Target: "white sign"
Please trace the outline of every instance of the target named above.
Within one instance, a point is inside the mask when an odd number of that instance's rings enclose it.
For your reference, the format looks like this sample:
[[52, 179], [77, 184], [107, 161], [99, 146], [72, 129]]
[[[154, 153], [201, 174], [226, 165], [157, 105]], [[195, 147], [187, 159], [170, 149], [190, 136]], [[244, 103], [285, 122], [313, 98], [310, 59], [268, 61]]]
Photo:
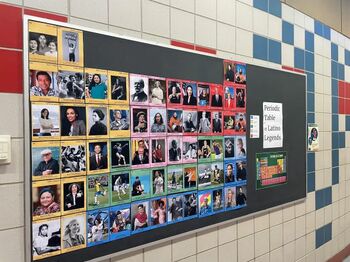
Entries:
[[263, 105], [263, 148], [277, 148], [283, 146], [283, 111], [282, 107], [283, 107], [282, 103], [264, 102]]
[[260, 136], [260, 116], [258, 115], [250, 115], [250, 138], [259, 138]]

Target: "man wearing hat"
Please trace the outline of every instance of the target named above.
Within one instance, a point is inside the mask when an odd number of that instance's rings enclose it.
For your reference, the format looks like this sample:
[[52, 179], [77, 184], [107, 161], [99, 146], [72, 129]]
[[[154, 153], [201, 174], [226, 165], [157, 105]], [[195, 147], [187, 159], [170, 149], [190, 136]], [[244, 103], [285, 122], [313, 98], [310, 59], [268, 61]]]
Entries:
[[41, 151], [41, 154], [42, 160], [39, 164], [34, 171], [34, 176], [47, 176], [53, 174], [59, 174], [59, 166], [58, 161], [52, 158], [52, 153], [51, 149], [45, 149]]
[[137, 124], [134, 128], [134, 132], [147, 132], [147, 126], [146, 113], [145, 111], [141, 111], [136, 114], [136, 116], [137, 120], [133, 123]]
[[131, 100], [134, 102], [146, 102], [148, 98], [146, 93], [144, 91], [144, 81], [145, 80], [141, 79], [140, 80], [134, 83], [135, 91], [135, 93], [131, 95]]

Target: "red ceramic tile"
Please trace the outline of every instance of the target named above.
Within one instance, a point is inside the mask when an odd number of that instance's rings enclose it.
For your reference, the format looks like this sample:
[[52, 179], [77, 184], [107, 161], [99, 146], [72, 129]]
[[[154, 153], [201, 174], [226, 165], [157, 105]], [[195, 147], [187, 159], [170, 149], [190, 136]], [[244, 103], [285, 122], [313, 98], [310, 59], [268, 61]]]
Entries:
[[345, 97], [349, 99], [350, 99], [350, 83], [345, 83]]
[[22, 55], [22, 51], [4, 50], [0, 48], [0, 79], [2, 79], [0, 83], [0, 92], [13, 93], [23, 93], [23, 68]]
[[344, 113], [349, 115], [350, 113], [350, 99], [346, 99], [345, 104], [345, 111], [344, 109], [345, 112]]
[[338, 81], [338, 96], [341, 97], [345, 97], [345, 82], [341, 81]]
[[173, 40], [171, 40], [171, 45], [183, 48], [194, 50], [194, 45], [192, 44], [187, 43], [179, 41]]
[[290, 71], [294, 71], [294, 68], [292, 67], [282, 65], [282, 69]]
[[58, 15], [50, 13], [43, 12], [29, 9], [24, 9], [24, 14], [28, 15], [35, 16], [48, 19], [54, 20], [62, 22], [67, 22], [68, 20], [69, 19], [65, 16]]
[[345, 105], [346, 107], [345, 99], [343, 98], [339, 98], [338, 105], [339, 109], [338, 107], [339, 114], [344, 114], [345, 112]]
[[305, 71], [301, 69], [294, 68], [294, 71], [300, 73], [305, 73]]
[[204, 52], [212, 54], [216, 54], [216, 50], [210, 48], [199, 46], [195, 46], [195, 50], [202, 52]]
[[22, 49], [23, 44], [22, 43], [22, 8], [17, 7], [3, 4], [0, 4], [0, 47], [13, 48], [18, 49]]

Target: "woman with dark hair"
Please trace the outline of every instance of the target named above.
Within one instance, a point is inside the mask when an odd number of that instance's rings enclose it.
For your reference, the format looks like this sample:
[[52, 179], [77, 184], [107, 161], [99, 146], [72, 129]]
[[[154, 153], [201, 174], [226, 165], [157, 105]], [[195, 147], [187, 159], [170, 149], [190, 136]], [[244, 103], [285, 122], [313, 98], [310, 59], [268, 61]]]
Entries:
[[186, 89], [186, 93], [184, 94], [183, 101], [183, 105], [195, 105], [197, 104], [197, 100], [193, 93], [193, 87], [191, 85], [187, 85]]
[[159, 112], [155, 114], [154, 118], [154, 122], [151, 127], [151, 132], [156, 133], [164, 133], [166, 130], [162, 115]]
[[40, 136], [51, 136], [51, 132], [53, 127], [54, 127], [52, 121], [49, 117], [49, 112], [47, 108], [43, 108], [41, 111], [41, 116], [39, 120], [40, 126]]
[[63, 248], [68, 248], [85, 244], [85, 239], [83, 235], [84, 234], [80, 234], [80, 225], [77, 219], [73, 219], [67, 224], [64, 230], [63, 243]]
[[107, 129], [106, 125], [101, 122], [104, 119], [105, 115], [101, 109], [94, 109], [93, 112], [92, 118], [94, 122], [94, 123], [90, 129], [89, 135], [107, 135]]
[[162, 148], [161, 144], [157, 144], [156, 149], [153, 150], [152, 155], [153, 159], [152, 157], [152, 162], [155, 163], [163, 162], [164, 160], [162, 154]]
[[60, 206], [59, 203], [55, 202], [55, 195], [52, 189], [47, 187], [42, 189], [39, 194], [39, 201], [40, 205], [36, 207], [36, 208], [33, 213], [34, 217], [35, 216], [50, 214], [61, 211], [60, 210]]
[[103, 238], [104, 222], [99, 215], [94, 221], [94, 225], [93, 225], [91, 230], [92, 236], [92, 242], [97, 242], [102, 240]]
[[84, 195], [82, 190], [81, 189], [79, 184], [77, 183], [73, 183], [69, 185], [68, 189], [69, 193], [65, 196], [64, 207], [65, 210], [70, 210], [74, 209], [83, 208], [84, 206]]
[[79, 115], [75, 108], [73, 107], [67, 107], [66, 110], [65, 114], [66, 118], [63, 120], [62, 131], [62, 136], [82, 136], [86, 135], [86, 129], [84, 121], [79, 119]]
[[90, 83], [89, 88], [89, 94], [87, 94], [87, 97], [95, 99], [104, 99], [106, 98], [106, 94], [107, 88], [106, 84], [102, 82], [100, 74], [94, 74]]

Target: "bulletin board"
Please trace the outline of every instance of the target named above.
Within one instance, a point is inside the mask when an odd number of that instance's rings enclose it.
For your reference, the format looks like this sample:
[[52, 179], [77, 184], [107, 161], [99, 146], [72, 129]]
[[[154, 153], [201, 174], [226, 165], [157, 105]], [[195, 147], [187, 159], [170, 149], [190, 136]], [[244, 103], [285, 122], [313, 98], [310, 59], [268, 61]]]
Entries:
[[[41, 261], [84, 261], [141, 246], [261, 211], [305, 198], [306, 194], [306, 148], [305, 139], [306, 121], [305, 76], [228, 60], [169, 46], [120, 37], [108, 33], [27, 16], [24, 20], [24, 77], [25, 81], [24, 110], [26, 133], [26, 174], [31, 174], [26, 179], [26, 229], [30, 259]], [[283, 104], [283, 147], [264, 150], [262, 143], [263, 130], [260, 124], [260, 138], [250, 138], [250, 115], [259, 115], [262, 123], [262, 102], [277, 102]], [[257, 153], [286, 151], [287, 180], [282, 184], [260, 190], [256, 188], [257, 171], [256, 166]]]

